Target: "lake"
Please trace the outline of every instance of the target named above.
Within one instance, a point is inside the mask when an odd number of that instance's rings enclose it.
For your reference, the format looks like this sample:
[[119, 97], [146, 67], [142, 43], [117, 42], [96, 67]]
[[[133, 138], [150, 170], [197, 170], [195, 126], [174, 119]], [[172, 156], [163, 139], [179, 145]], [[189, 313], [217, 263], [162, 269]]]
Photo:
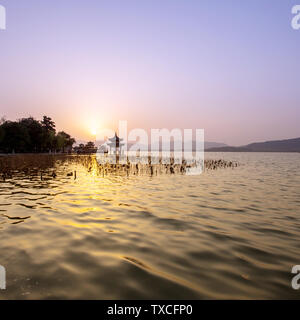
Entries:
[[[0, 299], [280, 299], [300, 299], [300, 292], [291, 288], [291, 270], [294, 265], [300, 265], [300, 154], [262, 153], [205, 153], [206, 158], [239, 162], [239, 167], [208, 170], [198, 176], [190, 176], [179, 174], [160, 174], [151, 176], [146, 174], [100, 174], [90, 157], [54, 156], [12, 156], [7, 159], [12, 167], [7, 175], [0, 174], [0, 264], [7, 269], [7, 290], [0, 290]], [[2, 170], [7, 171], [6, 164], [2, 164]]]

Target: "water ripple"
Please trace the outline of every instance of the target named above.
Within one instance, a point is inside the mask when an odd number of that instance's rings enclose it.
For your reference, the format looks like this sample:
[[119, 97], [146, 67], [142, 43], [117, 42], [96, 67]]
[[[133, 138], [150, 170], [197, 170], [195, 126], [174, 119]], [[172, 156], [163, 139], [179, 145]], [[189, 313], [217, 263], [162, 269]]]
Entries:
[[[33, 164], [25, 170], [12, 170], [10, 177], [0, 183], [0, 264], [7, 268], [7, 291], [0, 291], [0, 299], [199, 299], [258, 299], [299, 298], [299, 294], [290, 288], [291, 267], [299, 263], [298, 259], [300, 238], [300, 154], [235, 154], [209, 154], [209, 156], [243, 164], [236, 168], [207, 171], [200, 176], [170, 175], [163, 174], [151, 177], [146, 175], [103, 175], [94, 167], [90, 167], [91, 161], [84, 157], [44, 156], [38, 159], [32, 158]], [[75, 179], [67, 174], [75, 170], [77, 174]], [[54, 170], [57, 177], [51, 177]], [[26, 161], [22, 157], [22, 167]]]

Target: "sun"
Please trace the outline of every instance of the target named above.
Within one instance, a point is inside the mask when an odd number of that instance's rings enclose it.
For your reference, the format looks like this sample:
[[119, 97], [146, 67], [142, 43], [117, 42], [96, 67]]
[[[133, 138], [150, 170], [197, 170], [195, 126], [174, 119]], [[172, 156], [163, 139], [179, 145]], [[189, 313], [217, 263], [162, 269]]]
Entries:
[[90, 132], [93, 136], [96, 136], [97, 134], [97, 129], [93, 128], [92, 129], [91, 127]]
[[94, 119], [90, 119], [90, 121], [88, 121], [86, 126], [87, 130], [88, 133], [89, 131], [89, 134], [93, 136], [97, 136], [97, 135], [101, 129], [101, 124], [97, 121]]
[[92, 136], [96, 136], [98, 132], [99, 126], [95, 123], [93, 122], [89, 124], [89, 131]]

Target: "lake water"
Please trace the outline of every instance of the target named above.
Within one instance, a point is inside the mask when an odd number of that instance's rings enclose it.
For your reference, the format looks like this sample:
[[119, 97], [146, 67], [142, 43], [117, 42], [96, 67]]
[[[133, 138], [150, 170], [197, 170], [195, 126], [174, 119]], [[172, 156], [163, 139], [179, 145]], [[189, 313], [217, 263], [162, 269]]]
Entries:
[[[26, 168], [26, 156], [22, 161], [24, 168], [20, 171], [16, 169], [3, 180], [0, 173], [0, 264], [7, 269], [7, 290], [0, 290], [0, 299], [245, 299], [300, 299], [300, 292], [291, 288], [291, 270], [294, 265], [300, 265], [300, 154], [250, 153], [206, 153], [206, 158], [239, 161], [240, 167], [209, 170], [198, 176], [161, 174], [156, 176], [142, 175], [99, 175], [94, 167], [75, 161], [55, 160], [45, 165], [42, 181], [37, 164], [35, 174]], [[76, 170], [76, 179], [68, 174]], [[56, 177], [51, 176], [52, 171], [56, 173]]]

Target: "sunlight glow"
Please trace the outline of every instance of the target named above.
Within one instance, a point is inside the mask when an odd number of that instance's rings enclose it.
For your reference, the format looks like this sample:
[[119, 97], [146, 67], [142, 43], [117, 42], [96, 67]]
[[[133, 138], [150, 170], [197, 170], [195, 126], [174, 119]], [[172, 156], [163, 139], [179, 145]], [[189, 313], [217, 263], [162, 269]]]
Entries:
[[97, 134], [97, 129], [95, 128], [91, 128], [90, 133], [94, 136], [98, 135]]
[[92, 136], [96, 136], [98, 134], [101, 127], [99, 123], [96, 123], [96, 121], [92, 120], [90, 122], [89, 120], [88, 128], [89, 132]]

